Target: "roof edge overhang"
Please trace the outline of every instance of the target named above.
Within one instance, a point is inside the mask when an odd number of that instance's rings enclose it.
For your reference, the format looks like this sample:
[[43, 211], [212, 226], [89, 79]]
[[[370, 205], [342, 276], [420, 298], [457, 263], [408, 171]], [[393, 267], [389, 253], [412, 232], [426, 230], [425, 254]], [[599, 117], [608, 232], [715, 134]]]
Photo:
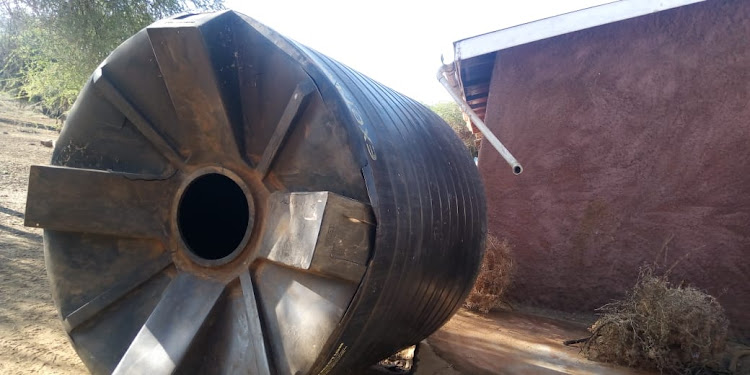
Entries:
[[524, 44], [623, 20], [703, 1], [705, 0], [619, 0], [559, 15], [479, 35], [454, 42], [455, 61], [464, 60]]

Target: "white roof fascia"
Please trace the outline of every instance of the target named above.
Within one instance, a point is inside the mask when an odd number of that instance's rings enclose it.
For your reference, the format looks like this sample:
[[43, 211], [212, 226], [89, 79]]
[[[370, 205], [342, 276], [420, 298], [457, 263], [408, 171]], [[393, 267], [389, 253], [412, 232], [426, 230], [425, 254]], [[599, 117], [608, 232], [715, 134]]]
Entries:
[[557, 36], [568, 33], [661, 11], [703, 1], [706, 0], [620, 0], [600, 5], [500, 30], [454, 42], [455, 60], [458, 61], [532, 42]]

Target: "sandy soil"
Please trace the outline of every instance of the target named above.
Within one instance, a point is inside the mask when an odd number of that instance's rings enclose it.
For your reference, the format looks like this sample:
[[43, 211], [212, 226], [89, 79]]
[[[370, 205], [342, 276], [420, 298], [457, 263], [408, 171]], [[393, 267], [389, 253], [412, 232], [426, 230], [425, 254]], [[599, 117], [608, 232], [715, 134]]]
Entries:
[[[44, 263], [42, 236], [42, 230], [23, 227], [28, 175], [30, 164], [49, 164], [52, 150], [39, 142], [57, 139], [57, 132], [7, 123], [9, 116], [7, 101], [1, 100], [0, 105], [0, 161], [0, 374], [79, 374], [87, 371], [71, 347], [59, 321], [49, 290]], [[24, 117], [34, 122], [45, 122], [53, 125], [55, 120], [46, 120], [38, 115]], [[12, 108], [11, 115], [24, 114], [19, 108]]]

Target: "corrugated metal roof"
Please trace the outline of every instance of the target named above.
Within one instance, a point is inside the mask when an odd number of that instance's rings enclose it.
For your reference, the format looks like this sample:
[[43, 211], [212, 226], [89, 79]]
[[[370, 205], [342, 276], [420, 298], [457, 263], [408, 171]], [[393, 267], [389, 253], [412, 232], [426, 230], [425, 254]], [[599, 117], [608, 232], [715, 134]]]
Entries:
[[491, 76], [497, 51], [585, 29], [699, 2], [706, 0], [619, 0], [608, 3], [528, 23], [503, 29], [454, 42], [455, 58], [458, 78], [466, 100], [472, 109], [484, 120]]

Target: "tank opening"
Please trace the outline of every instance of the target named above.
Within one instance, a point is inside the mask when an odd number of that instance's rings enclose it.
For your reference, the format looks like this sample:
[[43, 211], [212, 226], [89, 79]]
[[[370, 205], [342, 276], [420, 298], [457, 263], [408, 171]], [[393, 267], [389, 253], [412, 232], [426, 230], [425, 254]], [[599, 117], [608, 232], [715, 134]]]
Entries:
[[177, 215], [178, 228], [184, 242], [193, 254], [203, 259], [210, 260], [222, 259], [233, 253], [242, 241], [248, 228], [250, 217], [248, 202], [247, 198], [240, 186], [231, 179], [224, 175], [212, 173], [201, 176], [192, 181], [185, 190], [179, 204]]

